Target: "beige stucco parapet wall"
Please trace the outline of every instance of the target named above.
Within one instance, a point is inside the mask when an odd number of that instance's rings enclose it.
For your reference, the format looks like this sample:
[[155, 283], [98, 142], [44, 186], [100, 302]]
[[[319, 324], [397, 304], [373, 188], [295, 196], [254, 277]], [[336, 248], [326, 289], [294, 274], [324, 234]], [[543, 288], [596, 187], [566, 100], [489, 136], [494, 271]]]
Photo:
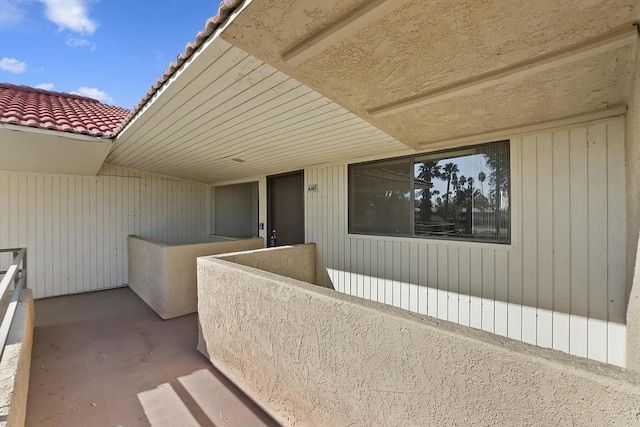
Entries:
[[197, 308], [196, 265], [196, 258], [205, 255], [212, 255], [260, 248], [264, 247], [264, 239], [258, 238], [210, 243], [171, 246], [133, 236], [128, 236], [128, 269], [129, 287], [157, 313], [163, 320], [195, 312]]
[[627, 370], [545, 349], [343, 294], [324, 288], [212, 257], [198, 258], [199, 319], [202, 332], [200, 349], [227, 376], [285, 425], [397, 425], [640, 425], [640, 376]]
[[30, 288], [21, 292], [19, 301], [3, 355], [0, 364], [0, 426], [6, 426], [13, 427], [24, 426], [26, 415], [27, 399], [28, 393], [35, 317], [33, 297]]
[[234, 253], [228, 253], [216, 256], [216, 258], [224, 260], [280, 275], [286, 277], [314, 284], [317, 284], [316, 265], [316, 243], [308, 243], [295, 245], [246, 251]]
[[[215, 258], [254, 268], [289, 278], [313, 284], [317, 284], [316, 257], [316, 243], [302, 244], [263, 249], [218, 255]], [[198, 350], [208, 357], [207, 352], [202, 336], [202, 332], [199, 325], [199, 335]]]

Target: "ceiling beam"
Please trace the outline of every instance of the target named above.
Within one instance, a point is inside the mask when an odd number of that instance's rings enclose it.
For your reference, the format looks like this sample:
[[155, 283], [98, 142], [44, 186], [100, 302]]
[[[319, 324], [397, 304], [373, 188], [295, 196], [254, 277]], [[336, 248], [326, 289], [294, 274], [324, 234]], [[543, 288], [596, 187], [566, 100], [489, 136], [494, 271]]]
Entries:
[[636, 42], [638, 38], [638, 28], [633, 25], [628, 25], [603, 35], [568, 47], [563, 49], [533, 58], [487, 73], [456, 82], [449, 85], [398, 101], [369, 109], [368, 114], [376, 118], [384, 117], [449, 99], [474, 93], [486, 88], [509, 82], [519, 81], [531, 75], [619, 48]]
[[410, 0], [375, 0], [364, 5], [325, 28], [284, 53], [281, 58], [290, 65], [296, 66], [318, 54], [341, 40], [363, 28], [373, 22], [381, 18], [390, 12], [406, 4]]

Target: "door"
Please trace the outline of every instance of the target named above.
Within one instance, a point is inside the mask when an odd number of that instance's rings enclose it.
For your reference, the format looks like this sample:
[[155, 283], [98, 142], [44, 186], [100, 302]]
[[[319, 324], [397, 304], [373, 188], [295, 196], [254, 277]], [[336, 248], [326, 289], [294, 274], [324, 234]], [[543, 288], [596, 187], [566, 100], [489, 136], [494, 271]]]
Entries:
[[276, 246], [297, 244], [305, 242], [304, 218], [304, 171], [297, 172], [267, 177], [267, 222], [268, 226], [267, 235], [267, 244], [274, 229], [276, 237]]

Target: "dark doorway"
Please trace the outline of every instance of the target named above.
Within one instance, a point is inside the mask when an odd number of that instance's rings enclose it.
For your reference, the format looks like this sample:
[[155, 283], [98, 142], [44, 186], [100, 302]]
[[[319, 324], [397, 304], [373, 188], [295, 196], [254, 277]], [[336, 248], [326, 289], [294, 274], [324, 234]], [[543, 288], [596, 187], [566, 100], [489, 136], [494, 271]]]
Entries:
[[267, 222], [268, 226], [267, 239], [271, 236], [272, 230], [276, 230], [276, 246], [297, 244], [305, 242], [304, 218], [304, 171], [299, 171], [286, 174], [267, 177]]

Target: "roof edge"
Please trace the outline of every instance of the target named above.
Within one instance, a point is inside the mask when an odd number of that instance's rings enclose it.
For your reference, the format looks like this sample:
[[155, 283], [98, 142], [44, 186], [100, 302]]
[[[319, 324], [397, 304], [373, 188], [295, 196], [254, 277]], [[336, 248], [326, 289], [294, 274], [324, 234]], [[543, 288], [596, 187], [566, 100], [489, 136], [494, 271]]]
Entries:
[[40, 134], [49, 136], [82, 141], [87, 142], [106, 142], [113, 143], [115, 140], [115, 135], [109, 135], [105, 134], [101, 136], [96, 136], [84, 133], [67, 132], [51, 129], [5, 123], [0, 123], [0, 130], [5, 130]]
[[169, 67], [163, 74], [150, 88], [147, 92], [131, 111], [129, 115], [122, 123], [118, 129], [113, 133], [116, 138], [143, 109], [153, 98], [158, 92], [182, 67], [207, 40], [226, 22], [233, 12], [237, 10], [245, 0], [224, 0], [220, 5], [216, 15], [208, 19], [203, 30], [197, 33], [194, 41], [187, 44], [184, 52], [178, 55], [176, 60], [169, 65]]

